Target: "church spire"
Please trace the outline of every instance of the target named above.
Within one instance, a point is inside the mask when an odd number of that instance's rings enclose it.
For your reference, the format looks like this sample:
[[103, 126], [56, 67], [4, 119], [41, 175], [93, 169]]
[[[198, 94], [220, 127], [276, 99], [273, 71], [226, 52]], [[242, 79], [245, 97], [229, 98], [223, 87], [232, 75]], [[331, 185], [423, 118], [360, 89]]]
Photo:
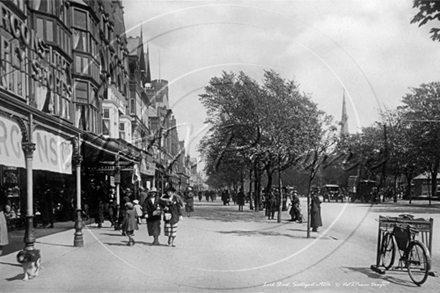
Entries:
[[147, 52], [145, 57], [146, 61], [146, 76], [145, 78], [147, 83], [151, 83], [151, 74], [150, 69], [149, 52], [149, 45], [147, 42]]
[[341, 136], [344, 136], [349, 134], [348, 127], [348, 118], [346, 109], [345, 94], [345, 90], [344, 88], [343, 95], [343, 103], [342, 110], [341, 127]]

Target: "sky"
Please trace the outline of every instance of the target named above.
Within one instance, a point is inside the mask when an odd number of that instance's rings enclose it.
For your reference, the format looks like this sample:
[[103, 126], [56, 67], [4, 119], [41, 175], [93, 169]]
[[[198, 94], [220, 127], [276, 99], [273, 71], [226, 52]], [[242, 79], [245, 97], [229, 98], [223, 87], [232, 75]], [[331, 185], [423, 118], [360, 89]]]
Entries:
[[409, 21], [417, 12], [410, 0], [360, 0], [222, 1], [165, 1], [123, 0], [126, 32], [128, 36], [139, 36], [142, 30], [145, 46], [149, 48], [152, 79], [165, 79], [169, 81], [169, 92], [170, 106], [179, 125], [179, 140], [185, 140], [187, 153], [192, 157], [198, 157], [197, 144], [207, 131], [206, 112], [198, 98], [213, 76], [221, 76], [222, 71], [238, 73], [242, 71], [261, 84], [264, 70], [274, 70], [284, 78], [298, 82], [302, 91], [309, 94], [320, 109], [333, 116], [336, 122], [341, 120], [343, 98], [345, 94], [350, 134], [381, 120], [379, 113], [386, 109], [394, 109], [401, 104], [402, 97], [423, 83], [438, 81], [438, 70], [440, 63], [440, 43], [431, 41], [429, 32], [430, 28], [440, 23], [434, 23], [421, 27]]

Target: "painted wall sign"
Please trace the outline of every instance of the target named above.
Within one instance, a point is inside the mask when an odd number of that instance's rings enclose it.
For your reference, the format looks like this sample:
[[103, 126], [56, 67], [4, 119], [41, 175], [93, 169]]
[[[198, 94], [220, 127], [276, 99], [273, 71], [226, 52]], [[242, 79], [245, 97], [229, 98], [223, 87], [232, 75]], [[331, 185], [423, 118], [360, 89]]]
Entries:
[[40, 129], [36, 129], [33, 133], [33, 141], [36, 145], [36, 150], [34, 151], [33, 162], [33, 169], [50, 171], [58, 173], [68, 174], [72, 174], [72, 161], [73, 149], [72, 142], [63, 138], [62, 137]]

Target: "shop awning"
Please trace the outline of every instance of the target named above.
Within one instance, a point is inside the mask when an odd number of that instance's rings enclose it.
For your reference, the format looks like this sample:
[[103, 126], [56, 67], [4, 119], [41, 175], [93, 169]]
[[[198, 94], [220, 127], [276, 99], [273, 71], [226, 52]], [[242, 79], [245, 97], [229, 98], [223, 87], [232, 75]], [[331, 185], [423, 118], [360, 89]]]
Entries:
[[127, 147], [127, 142], [121, 143], [120, 139], [113, 139], [95, 135], [95, 134], [87, 132], [83, 134], [82, 147], [83, 165], [90, 165], [95, 166], [103, 162], [110, 162], [114, 164], [117, 155], [119, 154], [120, 165], [127, 165], [127, 161], [130, 164], [140, 163], [136, 155], [131, 155], [135, 152], [132, 145], [130, 154], [126, 151], [131, 147]]

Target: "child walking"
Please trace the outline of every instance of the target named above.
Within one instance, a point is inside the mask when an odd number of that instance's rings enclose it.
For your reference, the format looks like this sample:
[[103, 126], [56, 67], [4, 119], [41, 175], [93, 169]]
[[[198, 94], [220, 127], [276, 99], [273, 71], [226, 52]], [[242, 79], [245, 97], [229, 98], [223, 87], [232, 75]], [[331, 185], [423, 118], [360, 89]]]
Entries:
[[141, 224], [141, 220], [143, 215], [143, 210], [138, 200], [133, 200], [134, 205], [134, 209], [137, 216], [137, 223], [140, 224]]
[[126, 209], [124, 217], [122, 223], [122, 229], [126, 236], [128, 236], [129, 240], [127, 244], [128, 246], [132, 246], [136, 243], [133, 237], [134, 235], [134, 230], [138, 230], [138, 221], [137, 219], [138, 217], [131, 202], [127, 202], [125, 205]]

